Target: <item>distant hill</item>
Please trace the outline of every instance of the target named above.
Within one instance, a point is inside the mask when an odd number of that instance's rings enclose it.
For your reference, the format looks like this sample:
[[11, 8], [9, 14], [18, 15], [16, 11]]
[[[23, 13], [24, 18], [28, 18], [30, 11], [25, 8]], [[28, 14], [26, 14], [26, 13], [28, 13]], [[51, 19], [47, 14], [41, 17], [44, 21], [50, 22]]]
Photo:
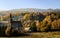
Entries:
[[15, 12], [13, 11], [18, 12], [44, 12], [55, 11], [52, 9], [43, 9], [31, 8], [26, 8], [22, 9], [18, 9], [8, 10], [11, 12]]
[[[60, 9], [44, 9], [32, 8], [24, 8], [20, 9], [16, 9], [8, 10], [8, 12], [12, 13], [17, 12], [45, 12], [56, 11], [60, 11]], [[7, 11], [0, 11], [0, 13], [6, 13]]]

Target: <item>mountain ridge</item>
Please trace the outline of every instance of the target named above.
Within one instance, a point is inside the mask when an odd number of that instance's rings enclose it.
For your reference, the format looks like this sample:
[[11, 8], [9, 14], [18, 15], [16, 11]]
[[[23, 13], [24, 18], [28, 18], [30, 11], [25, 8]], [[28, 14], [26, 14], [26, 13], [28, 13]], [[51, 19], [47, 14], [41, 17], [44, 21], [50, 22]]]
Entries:
[[[60, 11], [60, 9], [44, 9], [32, 8], [20, 8], [22, 9], [18, 9], [6, 10], [11, 13], [12, 12], [45, 12], [56, 11]], [[7, 11], [0, 11], [0, 13], [5, 13]]]

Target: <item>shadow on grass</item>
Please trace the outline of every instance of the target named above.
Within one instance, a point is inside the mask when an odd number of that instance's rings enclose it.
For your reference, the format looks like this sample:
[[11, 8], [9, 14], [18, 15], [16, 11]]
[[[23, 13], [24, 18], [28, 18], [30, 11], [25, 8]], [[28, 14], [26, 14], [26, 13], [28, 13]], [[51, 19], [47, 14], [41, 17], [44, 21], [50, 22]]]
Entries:
[[27, 33], [24, 34], [22, 33], [18, 34], [12, 34], [14, 35], [7, 36], [4, 34], [5, 35], [0, 35], [0, 37], [20, 37], [27, 36], [31, 36], [31, 34]]

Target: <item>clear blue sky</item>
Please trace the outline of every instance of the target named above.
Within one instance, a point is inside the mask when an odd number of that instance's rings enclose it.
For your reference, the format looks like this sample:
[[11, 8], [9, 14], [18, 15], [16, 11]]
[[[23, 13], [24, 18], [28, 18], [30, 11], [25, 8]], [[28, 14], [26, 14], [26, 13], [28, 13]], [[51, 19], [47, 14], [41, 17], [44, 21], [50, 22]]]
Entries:
[[55, 9], [56, 8], [60, 8], [60, 0], [0, 0], [0, 10], [5, 10], [14, 9], [27, 8], [39, 8], [44, 9], [51, 8]]

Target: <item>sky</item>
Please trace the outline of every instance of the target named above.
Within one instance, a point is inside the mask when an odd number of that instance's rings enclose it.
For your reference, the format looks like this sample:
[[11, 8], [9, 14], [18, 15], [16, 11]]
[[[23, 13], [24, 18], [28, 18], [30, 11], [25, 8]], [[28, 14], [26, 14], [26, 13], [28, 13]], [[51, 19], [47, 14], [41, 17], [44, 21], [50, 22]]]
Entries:
[[50, 8], [54, 9], [59, 8], [60, 10], [60, 0], [0, 0], [0, 10], [8, 10], [15, 9], [28, 8], [33, 8], [46, 9]]

